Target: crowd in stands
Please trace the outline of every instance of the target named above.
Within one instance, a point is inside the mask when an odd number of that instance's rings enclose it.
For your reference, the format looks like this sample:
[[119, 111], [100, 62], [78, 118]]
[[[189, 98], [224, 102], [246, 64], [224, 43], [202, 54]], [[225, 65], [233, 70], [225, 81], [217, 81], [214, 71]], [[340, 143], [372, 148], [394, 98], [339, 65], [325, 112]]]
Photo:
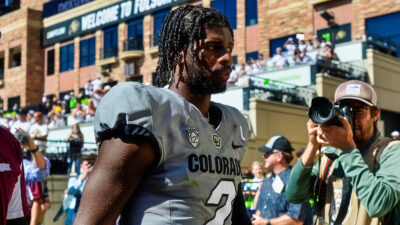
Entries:
[[35, 120], [34, 115], [39, 111], [43, 117], [43, 123], [50, 129], [62, 127], [71, 124], [89, 122], [93, 121], [97, 106], [98, 106], [102, 98], [112, 87], [108, 85], [104, 85], [99, 77], [93, 81], [89, 79], [87, 83], [85, 84], [84, 93], [77, 96], [72, 92], [64, 96], [60, 100], [56, 97], [49, 97], [43, 96], [42, 103], [38, 105], [25, 107], [24, 109], [15, 109], [15, 111], [7, 114], [0, 110], [0, 125], [10, 129], [12, 133], [13, 127], [22, 127], [25, 131], [29, 132], [30, 128], [35, 124]]
[[[323, 37], [321, 43], [315, 35], [312, 39], [304, 40], [306, 39], [299, 39], [298, 45], [294, 42], [293, 38], [288, 38], [286, 42], [282, 46], [275, 49], [275, 53], [271, 59], [267, 59], [264, 55], [260, 53], [257, 59], [250, 58], [246, 63], [234, 66], [228, 83], [229, 86], [234, 86], [240, 76], [251, 75], [257, 74], [257, 73], [269, 71], [277, 69], [281, 69], [292, 66], [316, 63], [323, 64], [329, 66], [332, 60], [339, 60], [339, 58], [335, 52], [335, 47], [331, 42], [327, 42]], [[316, 58], [311, 57], [308, 53], [315, 50], [317, 50]]]

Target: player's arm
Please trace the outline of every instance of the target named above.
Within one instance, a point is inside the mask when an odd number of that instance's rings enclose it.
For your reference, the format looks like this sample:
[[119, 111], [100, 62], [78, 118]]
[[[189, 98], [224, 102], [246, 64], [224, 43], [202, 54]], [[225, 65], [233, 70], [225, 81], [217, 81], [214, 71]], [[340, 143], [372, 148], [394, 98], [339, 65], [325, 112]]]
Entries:
[[238, 191], [235, 199], [233, 204], [232, 213], [232, 225], [251, 225], [251, 223], [250, 219], [247, 215], [247, 214], [245, 206], [244, 199], [241, 186], [242, 187], [241, 182], [238, 186]]
[[146, 171], [156, 160], [156, 152], [153, 146], [149, 140], [144, 138], [136, 138], [131, 141], [123, 140], [119, 138], [113, 138], [102, 142], [99, 155], [94, 167], [94, 169], [84, 189], [82, 200], [75, 223], [80, 225], [103, 224], [114, 224], [118, 216], [121, 212], [124, 206], [141, 182], [143, 176]]

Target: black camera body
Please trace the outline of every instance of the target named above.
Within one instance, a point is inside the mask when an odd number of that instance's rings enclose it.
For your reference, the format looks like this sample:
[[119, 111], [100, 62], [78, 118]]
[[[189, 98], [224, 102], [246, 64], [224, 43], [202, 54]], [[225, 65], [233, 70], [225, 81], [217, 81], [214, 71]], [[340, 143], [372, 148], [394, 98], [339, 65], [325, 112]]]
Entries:
[[18, 132], [14, 135], [21, 145], [23, 146], [28, 144], [28, 136], [25, 134], [21, 132]]
[[339, 115], [345, 117], [349, 122], [353, 131], [353, 109], [347, 106], [342, 106], [333, 104], [327, 98], [323, 97], [316, 97], [312, 99], [311, 106], [308, 111], [309, 118], [311, 119], [313, 123], [317, 124], [330, 125], [343, 126], [338, 117]]

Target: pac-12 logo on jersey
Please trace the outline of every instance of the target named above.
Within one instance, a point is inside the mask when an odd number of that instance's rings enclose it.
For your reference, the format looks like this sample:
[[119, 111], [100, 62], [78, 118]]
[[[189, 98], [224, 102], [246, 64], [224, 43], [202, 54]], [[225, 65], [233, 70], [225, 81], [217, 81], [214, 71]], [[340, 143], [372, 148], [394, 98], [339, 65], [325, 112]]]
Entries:
[[213, 134], [212, 137], [212, 139], [216, 147], [219, 148], [221, 147], [221, 139], [217, 134]]
[[187, 131], [187, 136], [188, 140], [194, 148], [195, 147], [196, 147], [199, 141], [199, 133], [198, 129], [194, 128], [188, 128]]

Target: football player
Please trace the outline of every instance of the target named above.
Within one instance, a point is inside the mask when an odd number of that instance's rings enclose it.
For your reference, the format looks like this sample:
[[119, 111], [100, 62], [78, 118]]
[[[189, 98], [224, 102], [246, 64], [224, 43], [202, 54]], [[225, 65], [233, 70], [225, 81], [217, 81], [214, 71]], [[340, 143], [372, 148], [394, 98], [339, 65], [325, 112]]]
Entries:
[[93, 172], [87, 183], [75, 224], [112, 224], [118, 219], [118, 224], [186, 224], [195, 225], [252, 224], [246, 214], [240, 186], [241, 174], [240, 163], [247, 148], [248, 130], [246, 121], [239, 111], [229, 106], [211, 102], [211, 94], [225, 91], [232, 64], [233, 32], [225, 16], [213, 9], [188, 5], [171, 11], [164, 20], [159, 39], [159, 60], [157, 68], [157, 78], [158, 86], [167, 88], [148, 86], [132, 82], [117, 84], [102, 100], [95, 115], [95, 133], [100, 150]]

